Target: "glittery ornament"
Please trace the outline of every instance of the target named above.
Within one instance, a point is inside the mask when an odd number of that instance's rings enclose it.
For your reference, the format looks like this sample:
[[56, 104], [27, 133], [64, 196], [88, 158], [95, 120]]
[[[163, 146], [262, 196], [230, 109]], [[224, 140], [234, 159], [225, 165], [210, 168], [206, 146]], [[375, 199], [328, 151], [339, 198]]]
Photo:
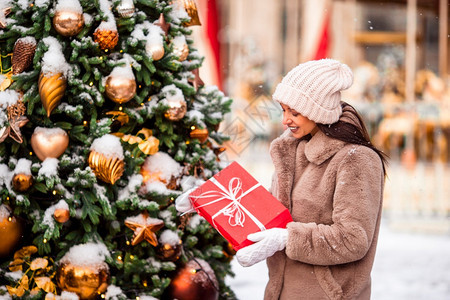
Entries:
[[99, 44], [99, 47], [103, 50], [111, 50], [117, 45], [119, 36], [117, 31], [115, 30], [110, 30], [97, 28], [94, 33], [94, 41]]

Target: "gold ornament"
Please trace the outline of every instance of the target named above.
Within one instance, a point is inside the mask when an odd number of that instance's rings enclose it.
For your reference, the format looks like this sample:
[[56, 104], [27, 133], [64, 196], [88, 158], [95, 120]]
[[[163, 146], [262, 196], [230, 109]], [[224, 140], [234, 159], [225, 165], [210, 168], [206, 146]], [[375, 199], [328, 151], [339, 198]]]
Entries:
[[170, 27], [170, 23], [167, 23], [165, 20], [164, 14], [162, 13], [160, 13], [159, 19], [154, 24], [160, 27], [164, 32], [167, 37], [167, 33], [168, 34]]
[[201, 25], [201, 23], [199, 19], [198, 12], [196, 4], [194, 0], [177, 0], [178, 3], [184, 8], [191, 19], [189, 22], [184, 23], [184, 26], [188, 26]]
[[7, 109], [9, 126], [0, 130], [0, 143], [2, 142], [9, 136], [17, 142], [22, 144], [23, 140], [22, 135], [20, 129], [22, 127], [29, 121], [24, 115], [26, 111], [26, 107], [20, 99], [16, 104], [8, 106]]
[[[144, 153], [148, 155], [152, 155], [158, 152], [159, 150], [159, 140], [153, 136], [152, 137], [152, 133], [151, 129], [143, 128], [135, 135], [137, 136], [129, 135], [125, 135], [122, 133], [115, 133], [114, 135], [118, 136], [119, 137], [124, 141], [129, 143], [130, 144], [134, 144], [138, 143], [138, 148]], [[143, 138], [139, 137], [139, 135], [143, 135]]]
[[[6, 18], [11, 12], [11, 7], [6, 7], [2, 9], [3, 16]], [[2, 19], [0, 19], [0, 29], [6, 28], [7, 24], [6, 25], [6, 20], [4, 23]]]
[[198, 299], [207, 300], [217, 300], [219, 297], [219, 285], [213, 270], [207, 262], [201, 259], [196, 258], [191, 260], [181, 269], [180, 269], [171, 282], [169, 289], [170, 299], [189, 300], [194, 300]]
[[135, 8], [133, 0], [122, 0], [117, 7], [117, 11], [121, 17], [125, 18], [129, 18], [133, 16], [135, 11]]
[[178, 102], [169, 102], [169, 109], [166, 111], [164, 116], [168, 119], [172, 121], [178, 121], [182, 119], [185, 115], [187, 111], [187, 105], [185, 101], [180, 101]]
[[69, 210], [61, 208], [56, 208], [54, 212], [54, 216], [55, 220], [59, 223], [64, 223], [68, 221], [70, 217], [70, 215]]
[[33, 177], [29, 174], [19, 173], [13, 176], [12, 183], [14, 190], [18, 191], [19, 192], [24, 192], [28, 190], [31, 186], [33, 181]]
[[161, 260], [174, 262], [178, 260], [180, 258], [182, 251], [182, 242], [183, 241], [179, 240], [178, 244], [172, 245], [168, 243], [158, 245], [157, 255]]
[[[20, 240], [22, 236], [22, 225], [16, 217], [10, 215], [11, 211], [10, 207], [6, 205], [0, 205], [0, 212], [2, 212], [0, 222], [0, 257], [4, 257], [8, 256]], [[9, 214], [6, 217], [5, 214]]]
[[98, 43], [100, 48], [103, 50], [111, 50], [117, 45], [119, 36], [117, 31], [115, 30], [109, 30], [97, 28], [94, 33], [94, 41]]
[[129, 117], [126, 113], [118, 111], [110, 111], [105, 114], [113, 116], [111, 118], [113, 122], [116, 121], [118, 121], [122, 126], [127, 123], [129, 122]]
[[107, 96], [112, 100], [117, 103], [121, 104], [127, 102], [133, 98], [136, 94], [136, 81], [132, 78], [116, 76], [109, 75], [106, 80], [105, 91]]
[[29, 37], [24, 37], [26, 38], [21, 38], [16, 41], [14, 45], [12, 60], [12, 66], [13, 74], [18, 74], [26, 70], [32, 63], [36, 48], [36, 39]]
[[124, 161], [117, 157], [108, 157], [101, 153], [95, 151], [91, 151], [88, 160], [89, 165], [92, 170], [96, 176], [98, 178], [103, 181], [107, 183], [114, 184], [122, 175], [124, 171]]
[[57, 158], [63, 154], [67, 148], [69, 144], [69, 138], [66, 132], [60, 128], [45, 128], [37, 127], [32, 135], [31, 140], [31, 145], [35, 153], [40, 160], [43, 161], [47, 158]]
[[54, 277], [53, 270], [53, 266], [50, 264], [48, 259], [39, 257], [32, 260], [31, 255], [37, 252], [37, 248], [34, 246], [26, 246], [14, 253], [14, 260], [10, 262], [9, 267], [10, 271], [14, 272], [19, 271], [24, 271], [22, 277], [19, 281], [16, 287], [7, 286], [8, 292], [12, 295], [19, 297], [22, 297], [26, 291], [30, 290], [30, 295], [35, 297], [41, 289], [48, 293], [56, 293], [56, 286], [52, 281], [50, 277]]
[[86, 265], [78, 265], [74, 262], [62, 262], [58, 268], [57, 273], [57, 283], [61, 290], [75, 293], [82, 299], [95, 299], [100, 294], [106, 291], [108, 286], [109, 274], [109, 270], [108, 266], [104, 261], [98, 264]]
[[199, 87], [203, 86], [205, 85], [203, 81], [200, 77], [199, 72], [199, 68], [195, 69], [191, 72], [194, 74], [194, 79], [188, 79], [188, 82], [192, 83], [196, 91], [200, 88]]
[[164, 47], [163, 45], [159, 44], [151, 43], [147, 42], [146, 45], [145, 49], [147, 54], [151, 56], [154, 61], [161, 60], [159, 59], [163, 58], [165, 52]]
[[196, 128], [190, 132], [190, 137], [196, 139], [197, 139], [201, 142], [199, 143], [204, 143], [208, 138], [209, 133], [208, 129], [204, 128], [205, 129], [200, 128]]
[[173, 54], [178, 57], [179, 62], [180, 61], [182, 61], [186, 60], [189, 54], [189, 48], [187, 44], [188, 43], [174, 43], [173, 46]]
[[67, 82], [62, 73], [59, 73], [55, 75], [49, 75], [41, 73], [39, 78], [38, 85], [40, 98], [43, 105], [47, 113], [47, 117], [49, 117], [54, 108], [59, 105], [60, 101], [63, 96], [67, 86]]
[[129, 228], [134, 231], [133, 239], [131, 244], [134, 246], [141, 242], [145, 239], [149, 243], [154, 246], [158, 246], [158, 243], [155, 232], [162, 228], [164, 226], [164, 222], [162, 220], [148, 217], [148, 213], [145, 212], [133, 218], [127, 218], [125, 221], [125, 225]]
[[[5, 74], [3, 74], [4, 78], [0, 83], [0, 91], [4, 91], [11, 85], [13, 81], [12, 80], [12, 71], [9, 72]], [[1, 60], [0, 62], [0, 68], [1, 66]]]
[[53, 25], [56, 31], [60, 34], [64, 36], [73, 36], [78, 34], [82, 29], [84, 25], [84, 18], [82, 13], [66, 10], [68, 11], [60, 10], [55, 13], [53, 20]]

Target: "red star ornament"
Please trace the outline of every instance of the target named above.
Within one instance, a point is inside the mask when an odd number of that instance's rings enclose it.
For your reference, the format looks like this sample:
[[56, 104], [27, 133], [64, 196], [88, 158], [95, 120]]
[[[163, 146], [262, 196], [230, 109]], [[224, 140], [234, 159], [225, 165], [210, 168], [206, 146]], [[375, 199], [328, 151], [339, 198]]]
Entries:
[[146, 212], [134, 217], [127, 218], [125, 221], [125, 225], [129, 228], [134, 231], [133, 239], [131, 244], [134, 246], [138, 244], [144, 240], [144, 239], [153, 246], [157, 246], [158, 244], [157, 238], [155, 232], [162, 228], [164, 226], [164, 222], [162, 220], [154, 218], [150, 218]]

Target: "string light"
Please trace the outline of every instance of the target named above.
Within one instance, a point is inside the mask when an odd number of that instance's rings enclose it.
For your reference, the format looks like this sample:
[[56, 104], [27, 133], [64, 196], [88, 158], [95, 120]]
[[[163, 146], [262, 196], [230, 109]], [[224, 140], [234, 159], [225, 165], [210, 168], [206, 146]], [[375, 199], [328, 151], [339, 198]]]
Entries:
[[47, 243], [47, 239], [44, 238], [43, 241], [44, 244]]
[[144, 287], [147, 287], [148, 285], [147, 281], [145, 279], [142, 284], [143, 284]]
[[8, 195], [6, 198], [7, 201], [10, 201], [8, 200], [10, 199]]
[[122, 256], [119, 255], [117, 258], [119, 261], [122, 261]]
[[83, 122], [84, 127], [85, 126], [89, 123], [85, 120]]
[[185, 143], [188, 145], [189, 143], [190, 145], [190, 141], [188, 139]]
[[129, 245], [130, 245], [130, 243], [127, 239], [126, 244]]
[[123, 109], [123, 107], [121, 105], [119, 108], [119, 111], [122, 111]]
[[29, 154], [31, 157], [33, 154], [33, 152], [30, 151]]
[[10, 222], [12, 221], [12, 217], [9, 216], [8, 219], [9, 223]]
[[130, 255], [130, 259], [133, 260], [134, 260], [134, 255]]
[[104, 299], [105, 299], [105, 294], [101, 294], [101, 298]]
[[57, 193], [56, 189], [55, 191], [54, 189], [52, 193], [54, 194], [52, 195], [54, 195], [58, 194]]
[[196, 128], [196, 126], [191, 126], [191, 130], [195, 130]]
[[93, 82], [90, 82], [89, 85], [92, 86], [93, 86]]

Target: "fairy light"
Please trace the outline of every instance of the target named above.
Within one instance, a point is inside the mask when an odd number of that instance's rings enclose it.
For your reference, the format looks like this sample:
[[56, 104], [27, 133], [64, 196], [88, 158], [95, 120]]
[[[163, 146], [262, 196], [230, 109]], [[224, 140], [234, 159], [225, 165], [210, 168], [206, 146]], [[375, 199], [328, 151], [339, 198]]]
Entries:
[[136, 296], [136, 300], [140, 300], [140, 297], [138, 296]]
[[120, 255], [116, 258], [120, 261], [122, 261], [122, 256]]
[[101, 294], [101, 298], [104, 299], [105, 299], [106, 295], [105, 297], [105, 294]]
[[196, 126], [191, 126], [191, 130], [195, 130], [196, 128]]
[[133, 260], [134, 260], [134, 255], [130, 255], [130, 259]]
[[57, 194], [57, 191], [55, 190], [53, 190], [52, 194], [55, 195]]
[[130, 241], [127, 240], [126, 243], [128, 245], [130, 245]]
[[142, 284], [143, 284], [144, 287], [147, 287], [148, 285], [147, 281], [145, 279]]
[[190, 141], [188, 140], [184, 143], [186, 143], [186, 145], [190, 144]]
[[88, 84], [91, 86], [93, 86], [93, 82], [92, 81]]
[[9, 223], [10, 222], [12, 221], [12, 217], [10, 215], [8, 218]]
[[122, 49], [118, 52], [123, 53], [123, 49]]
[[7, 201], [10, 201], [8, 200], [10, 199], [8, 195], [6, 198]]
[[123, 109], [123, 107], [121, 105], [119, 108], [119, 111], [122, 111]]
[[43, 241], [44, 245], [45, 244], [47, 243], [47, 239], [44, 238]]
[[108, 51], [108, 49], [103, 50], [105, 51], [106, 54]]
[[89, 123], [85, 120], [83, 122], [84, 127], [85, 126]]
[[31, 157], [33, 154], [33, 152], [30, 151], [29, 154]]

